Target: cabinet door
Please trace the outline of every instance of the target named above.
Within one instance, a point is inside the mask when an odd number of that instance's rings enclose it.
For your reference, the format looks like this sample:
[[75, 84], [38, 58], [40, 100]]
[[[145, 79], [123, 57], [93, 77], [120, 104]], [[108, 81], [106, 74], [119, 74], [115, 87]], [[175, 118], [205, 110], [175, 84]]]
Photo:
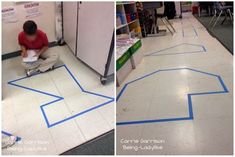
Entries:
[[78, 25], [78, 29], [77, 52], [77, 57], [83, 61], [100, 74], [103, 75], [105, 70], [105, 66], [107, 59], [111, 43], [114, 26], [114, 2], [79, 2]]
[[76, 56], [76, 48], [77, 40], [76, 42], [77, 34], [77, 20], [78, 6], [78, 2], [63, 2], [63, 29], [64, 39], [67, 44]]

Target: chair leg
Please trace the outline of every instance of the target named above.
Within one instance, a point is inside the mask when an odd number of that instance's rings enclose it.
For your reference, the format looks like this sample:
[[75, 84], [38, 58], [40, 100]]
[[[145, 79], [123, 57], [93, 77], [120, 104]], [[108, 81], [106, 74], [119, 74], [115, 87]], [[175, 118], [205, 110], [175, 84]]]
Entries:
[[218, 17], [217, 18], [212, 28], [213, 29], [217, 23], [223, 11], [221, 10]]
[[221, 23], [222, 26], [223, 24], [227, 19], [227, 12], [225, 10], [225, 17]]
[[170, 26], [173, 30], [175, 33], [176, 31], [166, 16], [165, 19], [165, 20]]
[[209, 23], [209, 26], [213, 24], [213, 22], [216, 17], [216, 11], [215, 13], [211, 19]]
[[163, 23], [173, 36], [173, 33], [167, 25], [165, 21], [164, 22], [164, 18], [160, 18]]
[[153, 34], [153, 26], [152, 24], [151, 30], [151, 34]]
[[154, 23], [153, 21], [151, 28], [151, 34], [154, 34]]
[[209, 16], [211, 16], [211, 8], [209, 7], [208, 6]]
[[229, 8], [228, 11], [230, 18], [230, 19], [233, 24], [233, 17]]
[[214, 14], [212, 18], [209, 23], [209, 26], [213, 25], [213, 24], [215, 21], [217, 17], [217, 10], [214, 10]]
[[199, 6], [198, 9], [198, 16], [201, 17], [200, 8]]
[[157, 30], [157, 25], [155, 19], [154, 21], [154, 27], [153, 28], [154, 34], [158, 33]]
[[144, 33], [145, 38], [147, 35], [146, 31], [145, 24], [143, 25]]

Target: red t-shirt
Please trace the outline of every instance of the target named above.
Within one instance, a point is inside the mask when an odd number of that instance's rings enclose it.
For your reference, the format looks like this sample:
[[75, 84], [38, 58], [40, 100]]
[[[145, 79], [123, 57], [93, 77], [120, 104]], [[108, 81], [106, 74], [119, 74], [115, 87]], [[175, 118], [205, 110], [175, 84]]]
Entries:
[[19, 33], [18, 38], [19, 45], [25, 46], [27, 50], [28, 49], [40, 49], [44, 47], [44, 46], [48, 46], [49, 43], [48, 42], [47, 35], [43, 32], [41, 30], [37, 30], [37, 36], [35, 40], [33, 41], [31, 41], [27, 40], [25, 33], [23, 31]]

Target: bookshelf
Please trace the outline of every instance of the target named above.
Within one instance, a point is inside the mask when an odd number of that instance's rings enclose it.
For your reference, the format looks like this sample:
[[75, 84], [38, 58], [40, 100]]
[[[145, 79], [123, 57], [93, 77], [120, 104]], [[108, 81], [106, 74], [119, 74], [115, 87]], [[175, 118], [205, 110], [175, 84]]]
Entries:
[[141, 29], [140, 25], [137, 11], [136, 4], [135, 2], [128, 2], [118, 1], [120, 2], [116, 2], [116, 61], [117, 81], [117, 85], [119, 85], [131, 71], [133, 68], [134, 70], [139, 61], [140, 63], [140, 58], [143, 59], [137, 51], [141, 46], [141, 37], [142, 39]]
[[136, 6], [135, 2], [117, 2], [116, 5], [116, 33], [117, 35], [125, 33], [127, 34], [132, 33], [134, 33], [131, 35], [141, 38], [141, 30], [138, 17]]
[[181, 2], [180, 1], [181, 5], [182, 12], [188, 12], [192, 11], [192, 2], [190, 1], [183, 1], [185, 2]]

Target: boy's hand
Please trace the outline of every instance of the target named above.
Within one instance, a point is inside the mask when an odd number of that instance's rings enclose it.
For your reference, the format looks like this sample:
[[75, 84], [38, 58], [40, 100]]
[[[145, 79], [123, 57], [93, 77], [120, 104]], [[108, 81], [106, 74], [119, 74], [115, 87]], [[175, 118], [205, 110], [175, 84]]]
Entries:
[[41, 55], [41, 51], [39, 50], [35, 50], [36, 52], [37, 53], [33, 56], [37, 57], [35, 56], [39, 57]]
[[28, 56], [27, 52], [22, 52], [21, 55], [23, 58], [27, 57]]
[[33, 56], [34, 57], [39, 57], [41, 55], [38, 53]]

